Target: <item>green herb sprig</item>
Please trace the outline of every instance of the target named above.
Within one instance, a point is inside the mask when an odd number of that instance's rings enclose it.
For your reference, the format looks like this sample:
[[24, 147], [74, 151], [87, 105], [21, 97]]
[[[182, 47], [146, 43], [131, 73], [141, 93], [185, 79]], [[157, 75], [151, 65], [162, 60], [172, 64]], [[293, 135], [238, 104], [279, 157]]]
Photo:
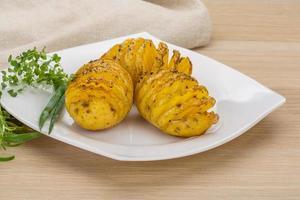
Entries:
[[1, 85], [2, 91], [9, 86], [8, 93], [13, 97], [17, 96], [24, 88], [28, 86], [35, 87], [42, 85], [49, 85], [53, 86], [55, 90], [62, 84], [68, 81], [69, 77], [63, 70], [60, 64], [61, 57], [59, 57], [56, 53], [51, 56], [47, 56], [44, 47], [40, 52], [35, 48], [26, 51], [22, 53], [14, 58], [10, 55], [8, 59], [10, 66], [6, 71], [2, 71], [2, 81]]
[[[39, 52], [35, 47], [22, 53], [14, 58], [11, 54], [7, 60], [10, 65], [7, 70], [1, 71], [2, 75], [1, 89], [0, 96], [4, 90], [11, 96], [15, 97], [27, 87], [38, 87], [47, 85], [53, 87], [54, 93], [52, 97], [42, 112], [39, 119], [39, 128], [41, 130], [46, 121], [50, 119], [48, 134], [50, 134], [59, 115], [64, 105], [64, 95], [68, 83], [73, 77], [64, 72], [60, 64], [61, 57], [56, 54], [50, 56], [46, 54], [45, 47]], [[11, 116], [5, 111], [0, 111], [0, 146], [3, 149], [10, 146], [18, 145], [26, 141], [36, 138], [39, 133], [37, 132], [15, 133], [15, 131], [27, 126], [21, 125], [17, 126], [11, 122], [7, 116]], [[0, 157], [0, 161], [7, 161], [13, 159], [13, 155], [8, 157]]]
[[8, 86], [10, 88], [6, 91], [13, 97], [16, 97], [19, 93], [23, 91], [25, 87], [29, 86], [33, 87], [37, 87], [42, 85], [46, 85], [53, 86], [54, 92], [53, 96], [48, 103], [41, 114], [39, 120], [39, 128], [41, 129], [47, 120], [50, 119], [49, 132], [48, 130], [49, 135], [53, 128], [55, 122], [58, 117], [60, 112], [63, 107], [64, 103], [64, 95], [68, 81], [73, 77], [64, 72], [60, 64], [61, 57], [59, 57], [56, 53], [49, 57], [46, 52], [44, 47], [40, 52], [35, 48], [26, 51], [22, 53], [14, 58], [10, 55], [8, 59], [10, 66], [6, 71], [2, 71], [2, 81], [1, 86], [4, 91]]
[[[18, 146], [26, 142], [36, 138], [40, 137], [41, 133], [34, 131], [28, 127], [24, 125], [19, 122], [8, 113], [0, 107], [0, 149], [6, 150], [7, 147], [13, 147]], [[14, 154], [9, 156], [0, 156], [0, 162], [3, 161], [9, 161], [15, 158]]]

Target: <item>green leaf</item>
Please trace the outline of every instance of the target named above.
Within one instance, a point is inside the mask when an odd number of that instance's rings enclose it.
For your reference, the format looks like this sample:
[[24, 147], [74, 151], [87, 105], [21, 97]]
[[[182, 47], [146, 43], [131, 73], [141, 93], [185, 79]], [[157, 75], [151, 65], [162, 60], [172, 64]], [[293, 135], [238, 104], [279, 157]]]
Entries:
[[12, 143], [23, 143], [29, 141], [33, 139], [35, 139], [41, 136], [41, 133], [37, 132], [31, 132], [31, 133], [15, 134], [11, 133], [13, 134], [7, 134], [4, 138], [7, 142]]
[[8, 147], [16, 147], [22, 145], [24, 143], [10, 143], [5, 145]]
[[51, 63], [48, 61], [46, 62], [45, 62], [41, 65], [40, 69], [41, 71], [45, 71], [48, 70], [48, 65]]
[[59, 101], [56, 105], [55, 109], [51, 112], [50, 116], [51, 116], [49, 128], [48, 133], [49, 135], [52, 131], [54, 126], [54, 124], [58, 118], [62, 109], [64, 105], [65, 100], [64, 93], [63, 94]]
[[12, 58], [12, 55], [9, 55], [8, 60], [8, 62], [11, 62]]
[[10, 161], [14, 159], [16, 157], [13, 155], [11, 156], [0, 156], [0, 162]]
[[57, 63], [60, 62], [61, 58], [62, 57], [60, 57], [56, 54], [55, 54], [52, 56], [52, 60]]
[[[19, 66], [19, 63], [15, 60], [11, 60], [10, 63], [12, 66], [17, 67]], [[7, 69], [10, 70], [10, 69], [11, 68]]]
[[53, 112], [59, 104], [59, 102], [64, 95], [66, 88], [66, 84], [62, 84], [62, 85], [58, 87], [54, 94], [48, 102], [46, 106], [43, 110], [41, 114], [40, 113], [39, 122], [39, 126], [40, 130], [41, 130], [43, 126], [47, 119], [51, 118], [53, 113]]
[[3, 81], [1, 84], [2, 90], [6, 88], [7, 86]]
[[[47, 56], [46, 53], [44, 51], [41, 52], [41, 57], [43, 60], [46, 60], [47, 59]], [[43, 49], [44, 50], [44, 49]]]
[[17, 96], [17, 92], [16, 92], [12, 89], [11, 89], [7, 91], [10, 95], [10, 96], [15, 97]]

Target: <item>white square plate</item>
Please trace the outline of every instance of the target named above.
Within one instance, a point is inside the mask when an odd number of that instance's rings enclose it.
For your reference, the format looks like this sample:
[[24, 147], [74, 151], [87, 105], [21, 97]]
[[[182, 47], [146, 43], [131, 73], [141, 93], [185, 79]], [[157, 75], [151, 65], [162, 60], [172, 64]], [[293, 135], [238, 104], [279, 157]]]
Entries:
[[[140, 117], [134, 106], [125, 120], [115, 127], [104, 131], [92, 132], [87, 131], [80, 128], [76, 125], [65, 110], [49, 136], [56, 139], [83, 149], [118, 160], [133, 161], [139, 161], [160, 160], [181, 157], [202, 152], [221, 145], [239, 136], [260, 121], [268, 114], [285, 102], [285, 98], [267, 88], [243, 74], [227, 66], [207, 57], [189, 50], [167, 43], [171, 51], [175, 49], [179, 50], [182, 55], [190, 58], [193, 64], [193, 75], [199, 82], [207, 87], [210, 93], [217, 101], [215, 108], [220, 117], [220, 122], [209, 130], [205, 135], [186, 139], [169, 136], [161, 132]], [[19, 120], [35, 130], [38, 130], [38, 121], [39, 115], [51, 96], [51, 94], [44, 91], [39, 91], [28, 89], [14, 98], [4, 93], [1, 102], [2, 106], [10, 113]], [[141, 33], [100, 42], [76, 47], [55, 52], [59, 54], [62, 58], [61, 62], [63, 67], [67, 73], [74, 73], [81, 65], [97, 58], [115, 44], [119, 43], [128, 38], [144, 37], [152, 40], [157, 45], [160, 40], [147, 33]], [[41, 132], [47, 135], [48, 123]]]

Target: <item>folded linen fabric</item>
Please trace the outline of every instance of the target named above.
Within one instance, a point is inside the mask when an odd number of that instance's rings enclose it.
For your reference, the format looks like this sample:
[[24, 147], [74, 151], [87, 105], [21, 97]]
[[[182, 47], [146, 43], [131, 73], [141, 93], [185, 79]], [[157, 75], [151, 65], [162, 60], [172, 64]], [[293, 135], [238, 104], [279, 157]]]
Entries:
[[46, 46], [48, 51], [53, 51], [83, 44], [90, 43], [113, 38], [124, 35], [146, 31], [162, 39], [181, 46], [189, 48], [197, 47], [207, 44], [210, 38], [211, 30], [211, 25], [207, 9], [200, 0], [149, 0], [145, 1], [141, 0], [79, 0], [75, 1], [69, 0], [49, 0], [45, 1], [39, 0], [2, 0], [0, 6], [0, 67], [6, 66], [8, 54], [16, 54], [34, 46], [41, 48]]

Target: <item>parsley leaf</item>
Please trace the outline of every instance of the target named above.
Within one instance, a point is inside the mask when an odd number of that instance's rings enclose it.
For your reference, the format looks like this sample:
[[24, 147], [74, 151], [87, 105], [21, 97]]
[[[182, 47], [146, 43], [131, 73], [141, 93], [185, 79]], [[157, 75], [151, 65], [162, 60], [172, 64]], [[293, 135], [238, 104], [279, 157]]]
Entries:
[[61, 57], [56, 54], [49, 56], [46, 54], [45, 47], [40, 51], [37, 50], [37, 48], [33, 48], [26, 51], [15, 57], [11, 55], [7, 58], [10, 66], [6, 71], [2, 71], [2, 82], [0, 87], [3, 90], [9, 86], [10, 86], [10, 90], [6, 91], [12, 96], [15, 97], [20, 92], [27, 86], [36, 86], [42, 84], [53, 86], [55, 90], [61, 85], [69, 81], [69, 75], [64, 72], [60, 64]]

